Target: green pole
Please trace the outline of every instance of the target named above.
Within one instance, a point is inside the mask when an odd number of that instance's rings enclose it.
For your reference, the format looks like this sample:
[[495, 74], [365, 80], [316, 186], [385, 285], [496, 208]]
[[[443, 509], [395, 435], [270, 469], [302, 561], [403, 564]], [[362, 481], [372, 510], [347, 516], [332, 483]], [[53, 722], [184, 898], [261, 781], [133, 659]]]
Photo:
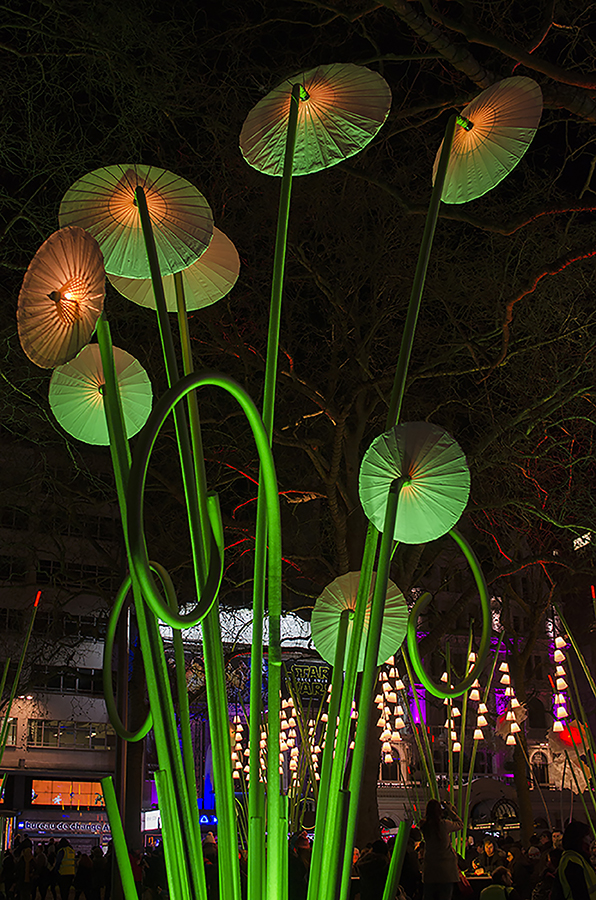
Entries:
[[407, 847], [408, 838], [411, 827], [411, 821], [402, 821], [399, 825], [395, 843], [393, 850], [386, 882], [383, 894], [382, 900], [394, 900], [396, 895]]
[[[380, 642], [395, 526], [400, 492], [403, 485], [408, 483], [409, 479], [401, 477], [392, 482], [389, 491], [370, 615], [358, 709], [358, 718], [349, 784], [350, 797], [345, 838], [345, 851], [342, 870], [339, 874], [342, 884], [341, 897], [348, 898], [353, 844], [356, 829], [369, 726], [378, 669], [378, 658]], [[336, 888], [330, 875], [328, 893], [332, 897]]]
[[110, 826], [111, 833], [125, 896], [125, 900], [139, 900], [136, 888], [125, 837], [120, 816], [112, 777], [108, 776], [101, 780], [102, 789]]
[[[195, 464], [200, 465], [200, 460], [193, 460], [186, 416], [183, 408], [179, 407], [173, 411], [176, 432], [181, 464], [181, 468], [187, 507], [196, 584], [199, 588], [199, 593], [207, 578], [207, 567], [205, 547], [203, 546], [201, 524], [201, 508], [205, 514], [207, 502], [204, 492], [204, 483], [198, 482], [195, 476]], [[135, 198], [139, 211], [156, 303], [159, 330], [161, 339], [169, 387], [179, 381], [178, 365], [176, 358], [151, 220], [144, 191], [141, 186], [136, 186]], [[199, 489], [203, 494], [199, 504], [198, 495]]]
[[315, 836], [312, 853], [309, 877], [308, 900], [318, 900], [318, 889], [323, 840], [329, 800], [330, 774], [334, 751], [335, 734], [341, 694], [348, 627], [354, 616], [354, 610], [344, 609], [341, 613], [333, 669], [331, 694], [328, 709], [328, 716], [325, 743], [323, 753], [315, 822]]
[[457, 119], [455, 114], [448, 119], [434, 185], [427, 215], [406, 317], [387, 418], [387, 430], [395, 425], [399, 420], [405, 389], [407, 375], [424, 286], [443, 190]]
[[364, 550], [351, 637], [347, 657], [344, 684], [340, 702], [339, 725], [329, 781], [328, 804], [322, 841], [321, 859], [319, 875], [319, 896], [332, 896], [326, 889], [331, 867], [337, 866], [338, 861], [333, 857], [333, 850], [338, 823], [342, 821], [342, 805], [346, 799], [340, 795], [343, 789], [349, 739], [351, 706], [355, 691], [361, 640], [370, 591], [376, 548], [375, 535], [379, 534], [373, 525], [369, 524]]
[[[272, 439], [282, 297], [294, 156], [301, 88], [298, 83], [292, 88], [278, 214], [270, 308], [263, 403], [263, 423], [271, 445]], [[267, 552], [267, 523], [260, 476], [257, 509], [253, 598], [253, 630], [251, 648], [251, 662], [249, 738], [249, 767], [251, 774], [249, 785], [249, 817], [257, 824], [263, 786], [255, 774], [259, 772], [259, 752], [262, 711], [262, 671], [263, 649], [262, 637], [264, 614], [265, 575]], [[250, 897], [258, 897], [264, 881], [271, 882], [263, 870], [265, 836], [263, 832], [259, 847], [249, 847], [248, 864], [248, 892]], [[272, 709], [270, 694], [268, 701], [270, 729], [273, 710], [276, 709], [279, 721], [279, 699], [277, 695]], [[279, 794], [279, 787], [275, 788], [268, 778], [268, 798], [272, 791]], [[279, 895], [279, 887], [272, 886], [271, 898]], [[269, 627], [271, 640], [273, 622], [270, 617]], [[274, 677], [274, 681], [281, 683], [281, 678]], [[268, 858], [276, 858], [270, 852]], [[270, 742], [274, 739], [270, 732]]]
[[[210, 731], [213, 750], [213, 767], [216, 804], [218, 819], [219, 877], [222, 900], [240, 900], [240, 877], [236, 820], [236, 808], [231, 766], [231, 753], [226, 686], [218, 601], [215, 596], [213, 604], [202, 622], [205, 671]], [[181, 272], [174, 276], [184, 372], [187, 376], [194, 372], [189, 328]], [[196, 391], [187, 394], [187, 402], [197, 481], [204, 484], [206, 493], [206, 480], [198, 403]], [[205, 513], [201, 512], [202, 539], [205, 547], [209, 547], [209, 519], [206, 506]], [[182, 733], [188, 732], [186, 740], [192, 752], [192, 743], [190, 739], [190, 717], [188, 711], [184, 721], [181, 710]], [[192, 777], [194, 783], [194, 760], [190, 754], [189, 759], [192, 764]], [[181, 643], [180, 634], [176, 629], [175, 633]]]
[[187, 857], [196, 860], [198, 864], [186, 868], [177, 876], [183, 881], [191, 880], [194, 898], [205, 899], [206, 893], [201, 845], [196, 839], [190, 801], [186, 787], [173, 706], [161, 638], [155, 617], [147, 616], [138, 580], [132, 564], [133, 556], [130, 540], [129, 515], [126, 493], [130, 476], [130, 454], [125, 431], [109, 326], [103, 315], [98, 322], [97, 333], [105, 382], [104, 405], [110, 438], [110, 445], [128, 558], [131, 565], [131, 576], [140, 638], [159, 760], [162, 767], [172, 772], [177, 805], [183, 825], [183, 841]]
[[[151, 453], [159, 432], [174, 406], [189, 393], [204, 385], [219, 386], [233, 395], [239, 403], [249, 422], [259, 453], [268, 519], [269, 548], [268, 587], [269, 610], [273, 620], [270, 658], [278, 659], [278, 676], [281, 672], [281, 660], [279, 642], [275, 645], [275, 615], [277, 615], [277, 632], [279, 636], [279, 617], [281, 609], [281, 536], [278, 489], [268, 437], [256, 408], [244, 390], [231, 379], [223, 375], [207, 373], [185, 376], [160, 399], [152, 411], [138, 445], [134, 465], [131, 471], [128, 495], [129, 519], [132, 563], [140, 583], [144, 584], [146, 563], [143, 557], [144, 548], [142, 534], [144, 486]], [[278, 788], [276, 793], [270, 791], [268, 798], [268, 813], [270, 817], [269, 838], [270, 857], [275, 864], [272, 871], [281, 877], [282, 867], [281, 843], [278, 839], [281, 829], [281, 800]], [[174, 616], [158, 595], [150, 601], [155, 605], [155, 614], [173, 627], [181, 627], [178, 616]], [[273, 680], [270, 673], [270, 686], [275, 683], [275, 665], [271, 665]], [[278, 767], [279, 733], [274, 758]], [[176, 787], [178, 776], [174, 775], [173, 782]], [[277, 785], [279, 785], [279, 773], [277, 769]], [[276, 727], [279, 732], [279, 714]], [[277, 708], [279, 708], [279, 697], [277, 693]]]

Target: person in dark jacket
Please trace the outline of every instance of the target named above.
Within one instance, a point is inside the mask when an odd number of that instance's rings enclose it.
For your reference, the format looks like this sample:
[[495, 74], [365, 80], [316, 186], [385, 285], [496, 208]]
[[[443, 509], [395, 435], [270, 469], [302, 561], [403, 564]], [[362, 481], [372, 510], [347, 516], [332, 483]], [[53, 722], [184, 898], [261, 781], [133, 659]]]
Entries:
[[506, 856], [498, 847], [495, 840], [492, 836], [487, 836], [484, 841], [483, 850], [473, 862], [473, 866], [476, 874], [492, 875], [494, 870], [507, 864]]

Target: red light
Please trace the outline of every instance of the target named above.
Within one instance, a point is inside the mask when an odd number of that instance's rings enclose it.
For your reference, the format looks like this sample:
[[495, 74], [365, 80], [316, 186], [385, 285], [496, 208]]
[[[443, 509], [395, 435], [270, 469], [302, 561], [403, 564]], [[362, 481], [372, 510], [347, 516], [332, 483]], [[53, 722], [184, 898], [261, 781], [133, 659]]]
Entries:
[[41, 597], [41, 591], [42, 590], [38, 591], [33, 605], [35, 609], [38, 605]]
[[596, 592], [595, 587], [592, 583], [591, 587], [591, 591], [592, 599], [595, 600], [596, 600]]

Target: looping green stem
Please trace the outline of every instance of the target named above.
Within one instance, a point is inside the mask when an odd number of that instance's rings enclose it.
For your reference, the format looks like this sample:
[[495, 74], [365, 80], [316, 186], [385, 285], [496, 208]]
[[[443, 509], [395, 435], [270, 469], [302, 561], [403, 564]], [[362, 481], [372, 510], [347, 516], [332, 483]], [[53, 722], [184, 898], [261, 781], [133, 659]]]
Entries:
[[482, 612], [482, 631], [479, 651], [476, 662], [462, 682], [452, 688], [437, 684], [428, 676], [424, 669], [417, 642], [417, 626], [418, 618], [429, 602], [432, 596], [425, 592], [418, 600], [412, 610], [408, 619], [407, 638], [408, 651], [412, 665], [421, 682], [430, 693], [440, 698], [446, 698], [460, 696], [471, 686], [483, 669], [488, 655], [492, 625], [491, 611], [487, 585], [479, 563], [471, 547], [465, 538], [454, 529], [450, 529], [449, 534], [459, 546], [467, 560], [473, 574], [480, 597]]
[[129, 526], [129, 539], [133, 564], [145, 601], [156, 616], [171, 627], [179, 630], [195, 626], [208, 614], [217, 596], [223, 575], [223, 531], [217, 498], [213, 496], [208, 497], [207, 506], [211, 529], [211, 540], [208, 575], [203, 591], [194, 609], [186, 613], [179, 613], [175, 593], [169, 594], [165, 602], [152, 576], [143, 528], [144, 488], [151, 453], [156, 439], [167, 417], [189, 391], [180, 389], [192, 377], [197, 381], [198, 376], [190, 376], [180, 381], [164, 395], [154, 408], [146, 424], [142, 439], [138, 446], [138, 453], [131, 471], [128, 492]]
[[108, 713], [109, 719], [117, 735], [123, 740], [130, 742], [138, 742], [144, 738], [152, 726], [153, 722], [151, 711], [148, 712], [145, 722], [137, 731], [133, 732], [126, 729], [119, 716], [117, 706], [114, 695], [112, 677], [112, 659], [114, 643], [118, 621], [128, 593], [132, 583], [131, 575], [128, 574], [118, 591], [109, 617], [104, 646], [103, 661], [103, 674], [104, 696]]

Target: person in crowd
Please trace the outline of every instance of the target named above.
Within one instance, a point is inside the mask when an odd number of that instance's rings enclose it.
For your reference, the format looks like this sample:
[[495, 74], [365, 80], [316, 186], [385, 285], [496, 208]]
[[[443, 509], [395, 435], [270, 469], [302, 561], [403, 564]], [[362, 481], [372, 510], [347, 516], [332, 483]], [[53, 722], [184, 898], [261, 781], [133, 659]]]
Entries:
[[149, 891], [151, 900], [157, 900], [166, 887], [167, 881], [163, 847], [160, 846], [153, 849], [147, 859], [144, 876], [144, 886]]
[[415, 827], [410, 829], [401, 873], [400, 884], [410, 900], [421, 900], [422, 894], [422, 875], [417, 851], [416, 847], [422, 838], [422, 833], [419, 828]]
[[78, 859], [73, 883], [74, 889], [74, 900], [79, 900], [82, 893], [86, 900], [90, 900], [89, 895], [93, 874], [93, 864], [91, 858], [85, 853], [81, 853]]
[[519, 843], [513, 843], [509, 849], [507, 855], [507, 863], [512, 875], [513, 884], [521, 899], [522, 900], [529, 900], [533, 887], [532, 877], [533, 867]]
[[450, 834], [463, 828], [463, 823], [454, 809], [450, 805], [433, 798], [427, 802], [425, 817], [420, 826], [425, 841], [425, 852], [423, 870], [423, 900], [451, 900], [454, 887], [459, 881], [459, 871], [456, 857], [451, 845]]
[[94, 846], [91, 851], [92, 876], [88, 895], [86, 895], [86, 900], [100, 900], [101, 892], [104, 885], [104, 857], [103, 852], [100, 846]]
[[563, 834], [560, 830], [556, 830], [552, 832], [552, 839], [553, 847], [558, 849], [562, 849]]
[[306, 900], [308, 889], [308, 882], [311, 858], [311, 846], [306, 831], [301, 831], [292, 835], [289, 840], [288, 877], [288, 894], [289, 900]]
[[506, 866], [507, 860], [505, 854], [499, 849], [495, 839], [488, 834], [485, 838], [482, 851], [473, 863], [474, 870], [476, 874], [492, 875], [496, 868]]
[[35, 867], [31, 840], [26, 838], [18, 844], [17, 856], [15, 868], [15, 879], [19, 900], [31, 900], [35, 886]]
[[204, 864], [207, 889], [207, 897], [211, 900], [218, 900], [219, 896], [218, 849], [216, 839], [212, 832], [208, 832], [202, 842]]
[[[143, 876], [142, 859], [142, 852], [138, 849], [133, 850], [129, 850], [129, 859], [130, 859], [133, 877], [139, 900], [141, 900]], [[78, 899], [75, 895], [75, 900], [79, 900]]]
[[36, 900], [37, 892], [39, 892], [40, 900], [45, 900], [51, 880], [47, 856], [44, 845], [40, 843], [35, 851], [34, 858], [35, 873], [36, 889], [33, 895], [34, 900]]
[[506, 866], [498, 866], [492, 873], [491, 880], [491, 884], [485, 888], [480, 893], [480, 900], [519, 900], [519, 895], [514, 887], [511, 872]]
[[563, 852], [562, 848], [557, 849], [553, 847], [548, 851], [546, 867], [541, 877], [535, 886], [532, 892], [532, 900], [552, 900], [553, 890], [555, 886], [557, 869]]
[[467, 871], [472, 869], [474, 859], [476, 859], [480, 852], [476, 846], [474, 835], [469, 834], [467, 838], [464, 853], [465, 870]]
[[15, 881], [15, 861], [13, 852], [9, 849], [5, 851], [5, 852], [2, 862], [2, 867], [0, 871], [0, 889], [3, 893], [5, 898], [9, 897], [12, 893]]
[[73, 849], [68, 840], [64, 837], [58, 842], [56, 857], [53, 870], [55, 872], [61, 900], [69, 900], [70, 889], [74, 880], [75, 872], [75, 854]]
[[596, 874], [589, 861], [590, 848], [592, 837], [591, 829], [587, 824], [577, 821], [572, 821], [567, 825], [563, 837], [563, 850], [557, 872], [557, 881], [561, 888], [563, 897], [567, 900], [593, 900], [596, 893]]
[[360, 894], [361, 900], [382, 900], [389, 867], [389, 850], [384, 840], [379, 839], [373, 842], [370, 848], [361, 855], [358, 864], [358, 870], [360, 881]]

